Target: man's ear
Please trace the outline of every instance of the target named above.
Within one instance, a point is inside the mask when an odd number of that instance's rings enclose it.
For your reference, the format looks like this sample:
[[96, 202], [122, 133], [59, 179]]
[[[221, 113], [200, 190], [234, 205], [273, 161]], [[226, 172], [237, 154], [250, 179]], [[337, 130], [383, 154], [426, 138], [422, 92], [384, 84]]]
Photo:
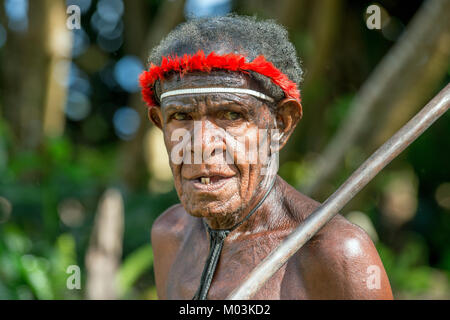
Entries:
[[150, 107], [148, 110], [148, 116], [149, 118], [153, 123], [155, 125], [162, 130], [162, 127], [163, 119], [160, 107], [157, 107], [153, 106], [155, 107]]
[[276, 122], [278, 131], [278, 144], [275, 151], [273, 148], [271, 152], [276, 152], [282, 149], [288, 140], [302, 116], [302, 107], [298, 100], [291, 98], [285, 98], [284, 100], [280, 101], [277, 107], [276, 112]]

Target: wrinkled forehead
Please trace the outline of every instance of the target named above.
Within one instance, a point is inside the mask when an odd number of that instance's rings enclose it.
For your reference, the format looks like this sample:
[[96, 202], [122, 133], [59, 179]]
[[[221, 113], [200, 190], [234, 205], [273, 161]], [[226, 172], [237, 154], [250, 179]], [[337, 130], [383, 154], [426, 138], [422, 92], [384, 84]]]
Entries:
[[212, 71], [208, 73], [202, 72], [194, 72], [181, 75], [175, 73], [160, 81], [160, 94], [170, 91], [181, 89], [196, 88], [222, 87], [231, 88], [243, 88], [261, 91], [262, 89], [259, 84], [251, 75], [238, 72], [220, 70]]

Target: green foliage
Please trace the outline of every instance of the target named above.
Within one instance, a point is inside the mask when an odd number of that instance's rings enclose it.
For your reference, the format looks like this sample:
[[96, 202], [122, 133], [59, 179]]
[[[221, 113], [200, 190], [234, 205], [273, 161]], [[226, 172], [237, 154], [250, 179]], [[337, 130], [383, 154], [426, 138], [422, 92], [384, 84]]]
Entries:
[[66, 290], [66, 270], [69, 265], [75, 264], [75, 243], [73, 237], [68, 234], [61, 235], [56, 241], [55, 247], [48, 246], [43, 249], [38, 248], [22, 230], [13, 224], [0, 227], [1, 234], [0, 241], [0, 299], [64, 299], [80, 297], [78, 294]]
[[126, 296], [132, 287], [139, 278], [143, 274], [151, 268], [153, 263], [153, 253], [151, 245], [147, 244], [135, 250], [134, 252], [130, 253], [124, 261], [119, 271], [118, 278], [119, 291], [121, 296]]
[[448, 290], [450, 287], [450, 276], [442, 272], [444, 283], [439, 279], [437, 284], [434, 275], [438, 270], [428, 265], [428, 249], [423, 238], [415, 234], [410, 234], [408, 238], [400, 249], [395, 250], [380, 242], [376, 246], [382, 260], [392, 286], [394, 291], [397, 295], [401, 295], [407, 298], [417, 298], [421, 297], [429, 291], [433, 291], [434, 287], [443, 285]]
[[[35, 151], [19, 150], [6, 160], [6, 166], [0, 166], [0, 200], [6, 203], [7, 207], [0, 202], [0, 299], [84, 299], [85, 276], [86, 272], [84, 260], [100, 196], [107, 187], [115, 184], [118, 175], [116, 167], [117, 148], [107, 146], [101, 150], [75, 144], [66, 137], [47, 139], [41, 149]], [[126, 211], [123, 260], [118, 277], [120, 297], [127, 298], [151, 297], [155, 295], [152, 271], [153, 259], [149, 236], [152, 222], [161, 212], [177, 200], [175, 192], [159, 195], [149, 195], [146, 189], [131, 193], [119, 185], [123, 190]], [[68, 199], [79, 202], [82, 209], [82, 222], [78, 225], [71, 225], [63, 219], [61, 204]], [[81, 290], [67, 290], [66, 282], [69, 275], [66, 272], [69, 265], [80, 265], [83, 285]], [[7, 147], [11, 145], [7, 134], [0, 137], [0, 143]], [[7, 130], [0, 120], [0, 129]]]

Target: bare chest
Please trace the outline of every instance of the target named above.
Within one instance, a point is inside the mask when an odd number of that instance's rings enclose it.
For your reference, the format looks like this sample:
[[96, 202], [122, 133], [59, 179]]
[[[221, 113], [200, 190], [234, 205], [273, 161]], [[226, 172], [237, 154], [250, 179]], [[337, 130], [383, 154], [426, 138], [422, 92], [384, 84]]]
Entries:
[[[270, 236], [264, 236], [244, 241], [225, 243], [214, 275], [208, 295], [208, 299], [225, 299], [234, 289], [240, 285], [248, 274], [281, 242], [284, 235], [271, 234]], [[168, 274], [167, 289], [167, 299], [192, 299], [200, 283], [201, 276], [208, 253], [209, 245], [206, 238], [202, 239], [187, 239], [180, 249]], [[306, 299], [306, 294], [298, 264], [295, 259], [286, 263], [255, 295], [252, 299]]]

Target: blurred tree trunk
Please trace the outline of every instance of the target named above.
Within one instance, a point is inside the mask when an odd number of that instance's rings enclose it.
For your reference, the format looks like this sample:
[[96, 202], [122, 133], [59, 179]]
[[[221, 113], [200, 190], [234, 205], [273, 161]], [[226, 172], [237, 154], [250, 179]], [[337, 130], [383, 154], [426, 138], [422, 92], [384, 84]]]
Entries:
[[[67, 45], [63, 48], [59, 47], [61, 43], [61, 33], [54, 35], [65, 28], [65, 6], [63, 0], [54, 1], [46, 0], [44, 2], [28, 1], [28, 29], [23, 32], [8, 31], [8, 37], [3, 52], [3, 56], [1, 60], [1, 70], [2, 96], [1, 113], [14, 135], [14, 147], [18, 149], [25, 148], [37, 148], [42, 142], [44, 118], [44, 107], [49, 104], [53, 107], [64, 100], [64, 94], [59, 94], [53, 83], [50, 92], [47, 87], [51, 74], [55, 54], [67, 53]], [[1, 12], [2, 21], [7, 21], [5, 13]], [[4, 10], [3, 4], [0, 10]]]
[[[308, 24], [308, 30], [311, 30], [311, 38], [312, 47], [305, 58], [304, 72], [305, 70], [304, 82], [302, 86], [302, 101], [305, 106], [305, 113], [307, 111], [308, 121], [302, 122], [298, 129], [297, 129], [287, 150], [292, 146], [301, 144], [304, 150], [317, 151], [317, 147], [324, 138], [324, 112], [329, 102], [330, 91], [323, 87], [324, 79], [327, 75], [327, 71], [334, 60], [335, 52], [334, 48], [337, 39], [340, 33], [342, 14], [344, 6], [342, 0], [320, 0], [314, 2]], [[314, 110], [308, 110], [309, 103], [314, 104]], [[306, 134], [310, 132], [314, 132], [314, 134]]]
[[60, 136], [63, 134], [65, 125], [65, 116], [64, 111], [67, 94], [67, 87], [62, 79], [68, 79], [69, 76], [71, 52], [73, 43], [72, 32], [68, 30], [66, 24], [67, 18], [65, 1], [46, 1], [49, 19], [47, 34], [47, 38], [46, 49], [49, 61], [46, 83], [43, 120], [43, 132], [45, 136]]
[[409, 79], [409, 81], [404, 83], [404, 89], [399, 93], [400, 97], [394, 103], [390, 108], [391, 112], [384, 117], [384, 121], [379, 121], [375, 123], [374, 133], [371, 137], [371, 141], [367, 147], [377, 146], [382, 144], [388, 139], [402, 126], [420, 110], [433, 96], [439, 89], [440, 84], [447, 73], [450, 62], [450, 27], [447, 31], [442, 33], [437, 40], [435, 50], [428, 55], [428, 61], [424, 62], [422, 70], [417, 70], [417, 74]]
[[88, 274], [86, 286], [86, 295], [88, 299], [96, 300], [111, 299], [118, 299], [117, 276], [119, 268], [122, 254], [122, 250], [124, 223], [124, 208], [123, 199], [120, 192], [114, 189], [107, 189], [100, 200], [95, 220], [94, 228], [91, 235], [89, 247], [85, 259]]
[[301, 121], [290, 140], [280, 155], [281, 162], [288, 160], [296, 159], [307, 150], [317, 152], [320, 143], [324, 140], [325, 132], [323, 128], [325, 124], [323, 111], [330, 102], [331, 92], [322, 86], [327, 82], [330, 69], [338, 69], [332, 67], [336, 59], [336, 49], [337, 40], [342, 28], [342, 18], [344, 5], [342, 0], [296, 1], [285, 0], [280, 10], [278, 21], [288, 29], [290, 38], [296, 45], [304, 73], [304, 79], [300, 86], [304, 111], [307, 118]]
[[[302, 184], [301, 190], [309, 194], [315, 196], [321, 193], [321, 186], [335, 175], [344, 157], [350, 149], [359, 143], [363, 143], [365, 149], [372, 149], [375, 135], [375, 129], [388, 123], [391, 129], [397, 127], [399, 120], [395, 125], [391, 124], [391, 116], [396, 107], [402, 106], [402, 111], [398, 110], [398, 114], [413, 114], [431, 94], [437, 81], [441, 80], [447, 69], [449, 54], [448, 45], [450, 22], [447, 16], [450, 11], [450, 1], [444, 0], [431, 0], [425, 2], [414, 17], [398, 41], [377, 67], [359, 91], [351, 104], [349, 113], [331, 142], [326, 147], [320, 158], [311, 164], [309, 177]], [[402, 122], [406, 120], [404, 116], [400, 116]], [[420, 93], [413, 90], [420, 88]]]
[[242, 0], [240, 1], [236, 1], [234, 6], [237, 8], [240, 13], [248, 15], [256, 15], [260, 18], [270, 18], [274, 19], [289, 29], [299, 25], [305, 15], [303, 10], [306, 4], [307, 6], [309, 1], [301, 0], [282, 0], [278, 1], [264, 0]]
[[309, 1], [303, 0], [284, 0], [279, 2], [278, 3], [278, 8], [277, 21], [288, 29], [289, 34], [291, 35], [292, 31], [304, 24], [307, 14], [309, 11], [308, 5], [310, 5]]
[[[127, 52], [139, 56], [141, 60], [146, 62], [148, 57], [149, 51], [170, 31], [183, 20], [184, 0], [175, 0], [173, 1], [164, 1], [150, 24], [146, 23], [149, 18], [145, 9], [145, 3], [142, 1], [131, 1], [125, 3], [125, 22], [127, 25], [125, 37], [125, 44]], [[129, 102], [129, 106], [135, 109], [141, 116], [142, 122], [136, 135], [133, 140], [122, 144], [121, 150], [120, 154], [122, 158], [122, 177], [128, 187], [135, 189], [147, 182], [147, 175], [142, 171], [149, 167], [145, 164], [144, 151], [144, 139], [149, 127], [149, 123], [146, 105], [142, 100], [140, 92], [131, 95]]]

